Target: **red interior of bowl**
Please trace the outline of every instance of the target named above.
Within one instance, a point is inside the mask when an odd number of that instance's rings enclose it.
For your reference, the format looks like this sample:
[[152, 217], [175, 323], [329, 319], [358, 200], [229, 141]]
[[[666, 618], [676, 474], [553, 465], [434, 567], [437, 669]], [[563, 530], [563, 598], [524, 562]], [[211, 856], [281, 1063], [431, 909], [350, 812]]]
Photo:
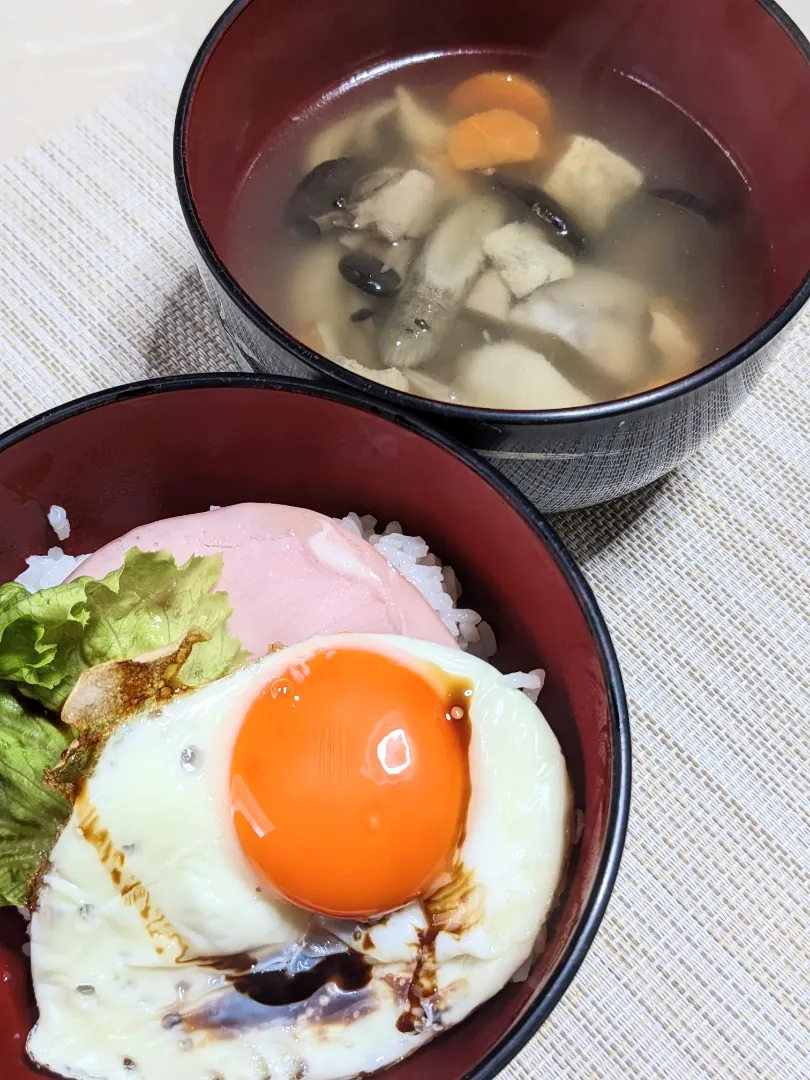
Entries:
[[671, 102], [706, 129], [729, 152], [746, 179], [763, 223], [772, 266], [766, 306], [771, 315], [789, 299], [810, 269], [810, 141], [802, 136], [810, 110], [810, 63], [788, 33], [759, 0], [527, 0], [502, 0], [497, 4], [464, 0], [306, 0], [249, 0], [225, 32], [204, 67], [192, 99], [185, 144], [190, 188], [201, 222], [215, 249], [222, 255], [233, 196], [269, 135], [287, 124], [293, 114], [357, 72], [397, 58], [462, 47], [527, 51], [579, 71], [598, 88], [605, 72], [619, 72]]
[[[610, 720], [610, 695], [600, 653], [584, 611], [549, 544], [508, 500], [452, 452], [402, 426], [363, 409], [296, 390], [270, 390], [242, 387], [186, 389], [124, 400], [83, 412], [37, 432], [0, 453], [0, 517], [4, 521], [0, 581], [20, 573], [27, 555], [44, 552], [55, 541], [45, 519], [49, 506], [57, 502], [68, 509], [73, 531], [64, 548], [74, 554], [90, 551], [143, 522], [246, 500], [286, 502], [311, 507], [329, 514], [372, 513], [382, 520], [399, 519], [407, 531], [419, 533], [452, 565], [467, 588], [465, 600], [486, 614], [500, 639], [499, 663], [506, 671], [543, 665], [548, 674], [540, 705], [564, 748], [586, 826], [571, 867], [569, 888], [556, 917], [548, 947], [526, 982], [509, 986], [465, 1024], [392, 1070], [390, 1076], [423, 1080], [458, 1080], [477, 1064], [528, 1009], [575, 938], [596, 885], [598, 867], [607, 842], [617, 752]], [[33, 1021], [26, 962], [20, 955], [21, 919], [9, 911], [0, 914], [0, 1061], [3, 1080], [31, 1080], [24, 1058], [24, 1039]]]

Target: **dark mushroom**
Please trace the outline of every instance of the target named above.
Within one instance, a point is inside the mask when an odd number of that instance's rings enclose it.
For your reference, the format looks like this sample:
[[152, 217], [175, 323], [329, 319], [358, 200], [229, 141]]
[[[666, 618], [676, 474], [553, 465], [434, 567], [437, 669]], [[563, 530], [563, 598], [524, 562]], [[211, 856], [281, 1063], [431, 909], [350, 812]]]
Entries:
[[340, 273], [345, 280], [362, 291], [373, 296], [385, 298], [393, 297], [401, 286], [402, 279], [396, 271], [387, 267], [379, 258], [364, 251], [355, 251], [347, 254], [340, 259], [338, 266]]
[[336, 220], [335, 215], [340, 215], [348, 204], [354, 184], [368, 171], [367, 165], [358, 158], [343, 157], [321, 163], [309, 172], [299, 183], [288, 200], [285, 212], [285, 222], [302, 235], [317, 235], [323, 226], [327, 227]]
[[350, 319], [353, 323], [363, 322], [374, 316], [374, 309], [365, 307], [357, 310], [351, 314]]
[[648, 190], [647, 194], [652, 197], [673, 204], [698, 215], [708, 221], [712, 222], [716, 221], [719, 215], [718, 209], [700, 197], [682, 189], [676, 188], [656, 188]]
[[495, 174], [491, 179], [492, 186], [496, 193], [506, 195], [528, 210], [531, 220], [540, 225], [550, 240], [567, 254], [581, 257], [587, 253], [590, 245], [586, 234], [573, 217], [549, 195], [541, 189], [526, 181], [502, 174]]

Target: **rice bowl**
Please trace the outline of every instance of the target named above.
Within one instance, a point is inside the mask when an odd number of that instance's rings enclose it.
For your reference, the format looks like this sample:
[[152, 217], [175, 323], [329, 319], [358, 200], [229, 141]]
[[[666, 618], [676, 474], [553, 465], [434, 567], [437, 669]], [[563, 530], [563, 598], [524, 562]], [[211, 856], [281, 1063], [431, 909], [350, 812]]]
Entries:
[[[373, 509], [380, 521], [400, 520], [406, 528], [394, 542], [408, 546], [410, 558], [447, 557], [470, 592], [467, 610], [482, 612], [493, 619], [503, 669], [525, 671], [540, 662], [549, 674], [542, 702], [571, 767], [577, 809], [584, 810], [584, 827], [570, 865], [569, 882], [548, 932], [546, 948], [517, 974], [525, 981], [511, 983], [492, 1001], [479, 1009], [475, 1026], [448, 1032], [418, 1053], [419, 1068], [454, 1077], [488, 1059], [487, 1069], [500, 1067], [480, 1041], [505, 1034], [503, 1010], [513, 1003], [549, 1002], [548, 989], [562, 971], [572, 930], [593, 907], [580, 908], [583, 884], [589, 893], [603, 859], [593, 860], [594, 842], [601, 844], [621, 805], [613, 800], [614, 786], [591, 788], [597, 743], [580, 737], [577, 723], [602, 722], [605, 699], [591, 694], [604, 672], [598, 646], [594, 679], [580, 680], [593, 630], [589, 614], [583, 622], [580, 593], [569, 585], [570, 568], [540, 521], [528, 526], [499, 484], [436, 437], [368, 412], [343, 395], [314, 393], [287, 386], [266, 393], [264, 380], [195, 380], [177, 396], [178, 386], [153, 384], [159, 392], [117, 395], [118, 403], [66, 413], [62, 419], [33, 431], [0, 450], [0, 479], [24, 476], [24, 450], [42, 451], [59, 433], [60, 444], [46, 489], [27, 486], [28, 506], [33, 495], [42, 507], [42, 523], [49, 506], [57, 502], [68, 508], [72, 530], [64, 549], [71, 557], [100, 549], [140, 521], [193, 512], [214, 502], [226, 506], [252, 495], [315, 504], [335, 522], [350, 507]], [[42, 528], [32, 529], [10, 512], [9, 554], [1, 568], [7, 578], [18, 574], [30, 551], [46, 551], [52, 542]], [[147, 461], [152, 449], [139, 438], [147, 430], [172, 432], [172, 468], [156, 499], [155, 470]], [[82, 446], [114, 445], [102, 432], [128, 432], [121, 449], [127, 455], [83, 455]], [[268, 482], [259, 465], [283, 454], [286, 467]], [[129, 481], [125, 492], [109, 481], [127, 460]], [[93, 491], [107, 491], [102, 522], [89, 496]], [[406, 541], [422, 531], [428, 549], [422, 556]], [[393, 474], [390, 461], [403, 452], [409, 470]], [[351, 418], [351, 441], [334, 435]], [[394, 1066], [394, 1075], [411, 1076], [411, 1063]], [[323, 440], [303, 440], [303, 431], [321, 430]], [[454, 636], [431, 607], [440, 634]], [[85, 437], [61, 443], [61, 435], [78, 434], [77, 419]], [[225, 482], [228, 457], [241, 463]], [[181, 429], [196, 435], [187, 443], [176, 442]], [[2, 964], [16, 964], [12, 955], [2, 952]], [[602, 809], [592, 799], [611, 799]], [[462, 495], [467, 517], [461, 526]], [[70, 477], [83, 476], [81, 489]], [[6, 1005], [0, 994], [0, 1020]], [[470, 543], [471, 530], [481, 539]]]

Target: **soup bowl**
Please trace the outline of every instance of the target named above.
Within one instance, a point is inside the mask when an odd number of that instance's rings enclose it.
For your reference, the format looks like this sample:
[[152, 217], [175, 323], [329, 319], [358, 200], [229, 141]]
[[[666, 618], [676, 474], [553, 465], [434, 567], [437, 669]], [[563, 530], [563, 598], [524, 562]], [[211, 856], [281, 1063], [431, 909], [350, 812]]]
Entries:
[[[653, 482], [703, 445], [753, 389], [776, 354], [781, 337], [810, 294], [810, 142], [800, 136], [810, 110], [810, 45], [784, 12], [769, 0], [508, 0], [495, 4], [420, 0], [238, 0], [218, 21], [196, 56], [181, 97], [175, 135], [175, 170], [181, 205], [195, 245], [204, 282], [241, 368], [320, 381], [335, 380], [406, 411], [420, 412], [488, 459], [544, 511], [568, 510], [608, 500]], [[725, 156], [760, 219], [762, 230], [763, 317], [744, 329], [735, 348], [678, 381], [620, 400], [557, 411], [502, 411], [431, 401], [373, 383], [314, 352], [264, 312], [241, 283], [226, 250], [236, 195], [261, 151], [314, 102], [360, 73], [387, 68], [404, 58], [463, 50], [531, 55], [542, 66], [545, 57], [580, 71], [596, 99], [608, 93], [629, 111], [642, 103], [651, 124], [659, 119]]]
[[[452, 561], [462, 582], [470, 583], [464, 599], [489, 617], [500, 643], [496, 662], [512, 671], [543, 665], [547, 673], [540, 704], [565, 753], [582, 823], [544, 949], [523, 982], [512, 982], [462, 1024], [385, 1073], [394, 1080], [489, 1080], [520, 1050], [560, 999], [593, 940], [613, 886], [623, 846], [630, 798], [630, 736], [621, 676], [606, 627], [587, 584], [551, 528], [512, 486], [463, 447], [386, 407], [339, 390], [321, 390], [306, 383], [235, 374], [228, 376], [189, 376], [137, 384], [88, 397], [35, 418], [0, 438], [0, 507], [5, 525], [0, 553], [2, 581], [18, 575], [28, 554], [45, 552], [53, 542], [46, 516], [52, 503], [67, 507], [73, 529], [64, 549], [73, 555], [90, 551], [144, 522], [243, 501], [270, 501], [302, 505], [333, 515], [355, 511], [401, 521], [405, 529], [423, 535], [433, 550]], [[31, 1080], [23, 1045], [36, 1016], [24, 945], [25, 925], [15, 910], [0, 910], [0, 1056], [3, 1080]]]

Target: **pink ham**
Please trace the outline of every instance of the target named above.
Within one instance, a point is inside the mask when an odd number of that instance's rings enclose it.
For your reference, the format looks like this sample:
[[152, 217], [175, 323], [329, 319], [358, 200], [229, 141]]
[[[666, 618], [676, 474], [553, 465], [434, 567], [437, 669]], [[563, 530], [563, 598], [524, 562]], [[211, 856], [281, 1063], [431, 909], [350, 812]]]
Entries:
[[122, 565], [126, 552], [134, 546], [146, 551], [169, 550], [180, 564], [194, 554], [224, 553], [224, 566], [217, 588], [227, 592], [233, 609], [229, 629], [254, 656], [263, 655], [272, 643], [296, 644], [313, 636], [341, 632], [395, 633], [450, 646], [456, 642], [423, 596], [370, 545], [324, 515], [306, 509], [272, 504], [246, 503], [198, 514], [167, 519], [142, 526], [96, 551], [71, 576], [87, 575], [99, 578]]

